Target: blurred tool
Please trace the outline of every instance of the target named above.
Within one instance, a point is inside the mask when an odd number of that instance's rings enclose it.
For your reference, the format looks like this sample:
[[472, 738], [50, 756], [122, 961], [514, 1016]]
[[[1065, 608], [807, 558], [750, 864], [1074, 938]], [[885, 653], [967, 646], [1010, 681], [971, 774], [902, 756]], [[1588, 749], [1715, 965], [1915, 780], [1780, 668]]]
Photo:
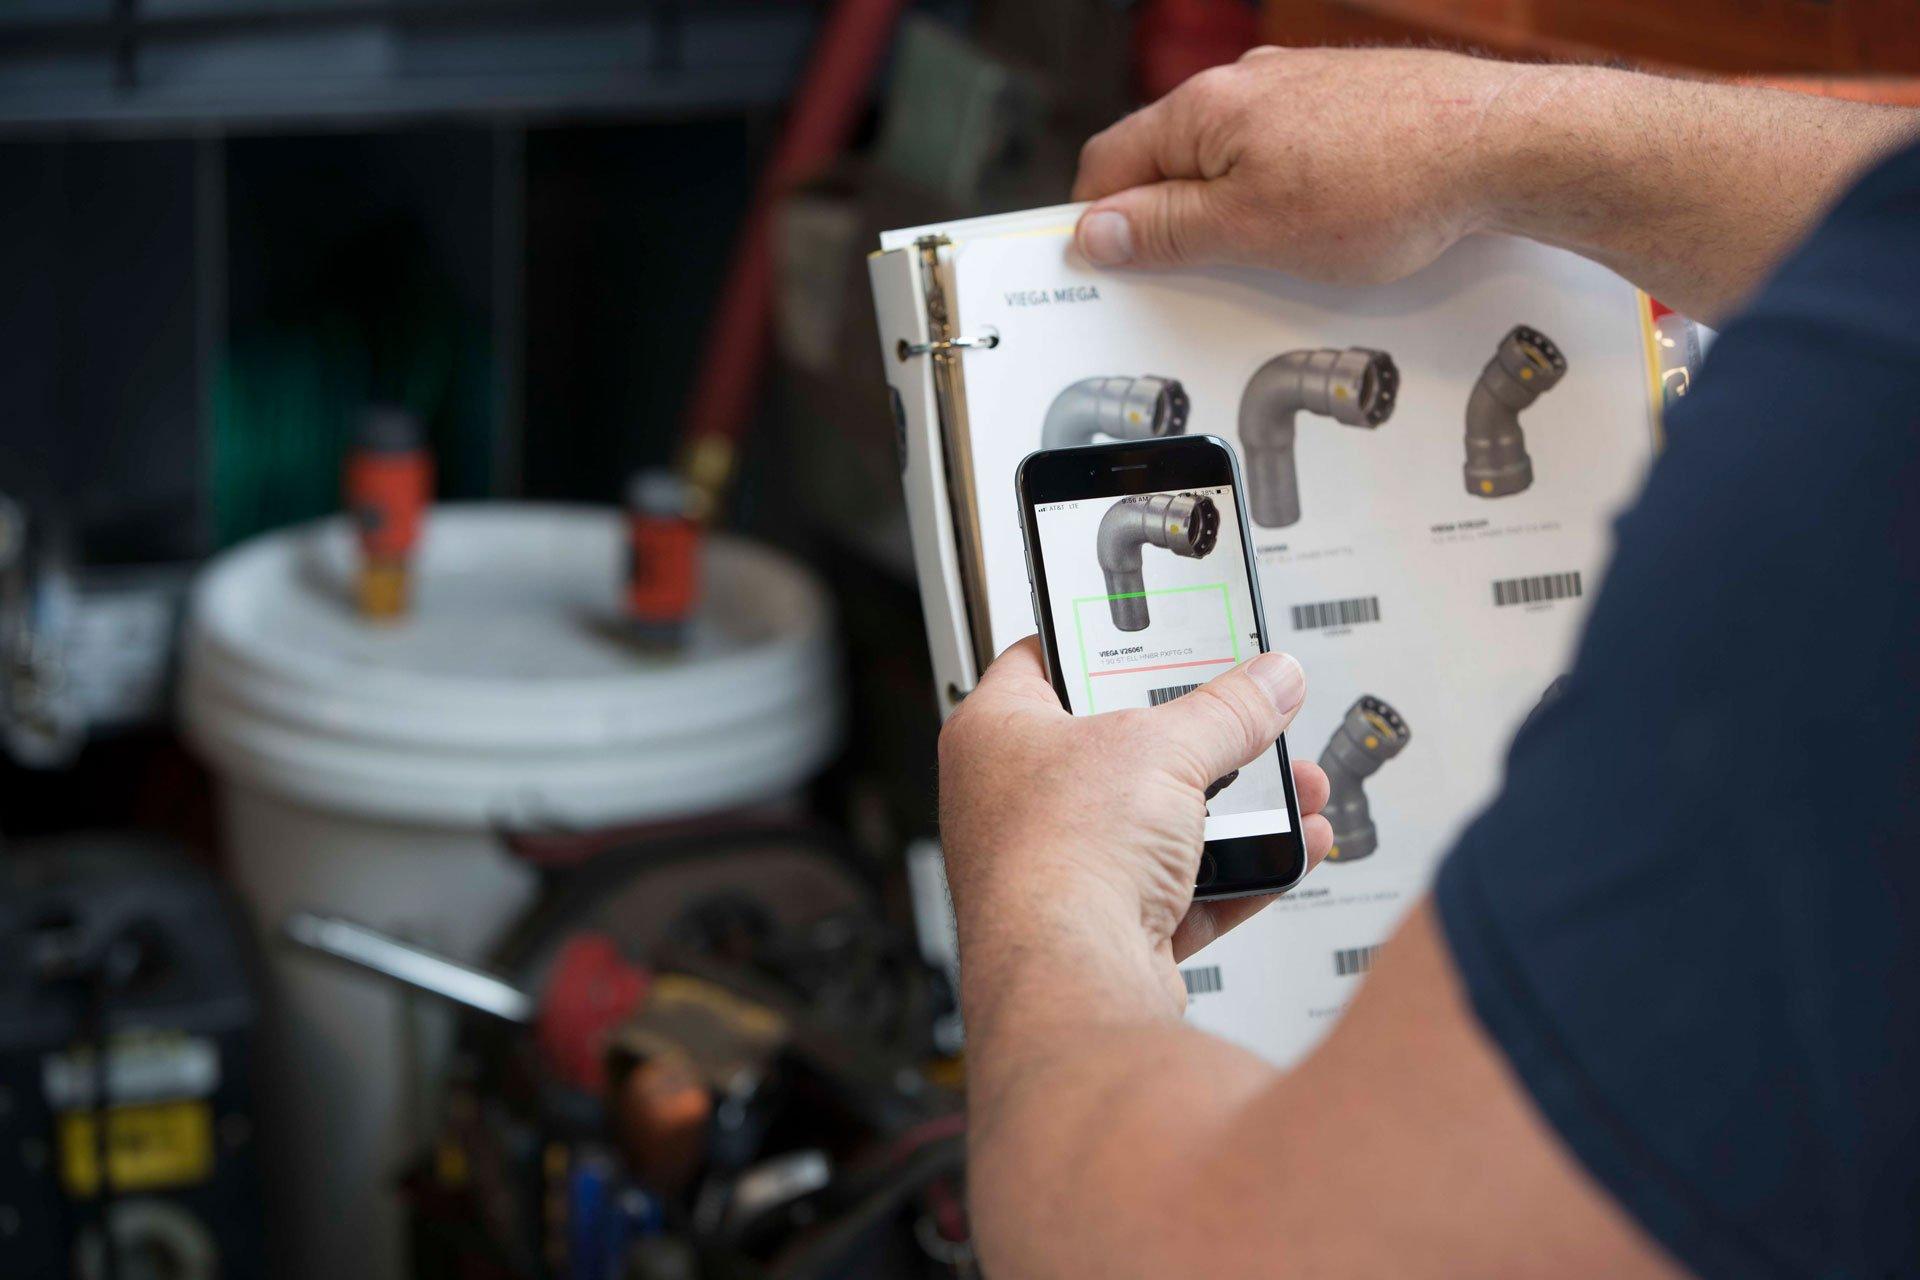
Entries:
[[67, 644], [75, 610], [75, 590], [70, 568], [56, 538], [30, 520], [26, 507], [0, 493], [0, 730], [8, 755], [31, 768], [66, 765], [77, 755], [84, 738], [84, 715], [70, 680]]
[[649, 469], [632, 476], [626, 491], [628, 552], [623, 600], [633, 638], [648, 647], [678, 648], [684, 641], [698, 600], [701, 529], [696, 520], [697, 495], [690, 484], [669, 470]]
[[236, 915], [210, 877], [169, 850], [135, 837], [99, 834], [11, 849], [0, 866], [0, 1222], [6, 1275], [93, 1280], [245, 1280], [266, 1276], [251, 1081], [256, 1004], [250, 959]]
[[510, 1022], [530, 1023], [534, 1002], [520, 990], [488, 974], [354, 922], [307, 912], [294, 912], [287, 917], [282, 930], [288, 940], [307, 949], [366, 969], [402, 984]]
[[579, 868], [511, 934], [486, 973], [346, 921], [296, 914], [285, 931], [304, 945], [484, 1014], [467, 1022], [439, 1138], [407, 1183], [415, 1214], [415, 1274], [426, 1280], [475, 1274], [566, 1280], [768, 1280], [965, 1275], [970, 1264], [959, 1183], [963, 1141], [957, 1095], [930, 1082], [931, 1026], [952, 1009], [942, 983], [880, 917], [877, 897], [834, 840], [774, 827], [613, 848]]
[[1389, 705], [1373, 695], [1363, 695], [1346, 711], [1319, 760], [1329, 779], [1329, 799], [1324, 811], [1332, 827], [1334, 843], [1327, 856], [1330, 862], [1351, 862], [1370, 856], [1378, 849], [1378, 835], [1362, 783], [1406, 747], [1411, 733], [1403, 718]]
[[424, 513], [433, 498], [433, 465], [420, 421], [406, 409], [391, 404], [370, 407], [361, 418], [345, 467], [346, 502], [358, 530], [362, 557], [355, 594], [361, 615], [373, 621], [392, 621], [407, 613], [411, 591], [412, 561]]
[[178, 625], [190, 569], [180, 565], [124, 565], [104, 569], [73, 564], [59, 518], [0, 493], [0, 750], [27, 768], [59, 769], [73, 764], [88, 741], [102, 734], [161, 722], [170, 712], [170, 683]]
[[512, 1024], [537, 1027], [537, 1041], [550, 1071], [570, 1085], [596, 1094], [606, 1091], [605, 1059], [607, 1030], [632, 1014], [646, 998], [649, 974], [625, 961], [612, 940], [588, 933], [570, 938], [555, 961], [542, 1002], [494, 975], [352, 921], [298, 910], [287, 917], [281, 930], [288, 941], [314, 952], [359, 967], [394, 982]]
[[737, 441], [752, 412], [769, 343], [773, 295], [772, 231], [775, 205], [785, 194], [820, 170], [846, 147], [886, 51], [903, 3], [899, 0], [837, 0], [823, 21], [782, 130], [747, 213], [729, 273], [707, 331], [703, 355], [687, 406], [680, 468], [695, 488], [697, 518], [712, 520], [735, 470]]
[[[946, 978], [950, 991], [959, 991], [959, 962], [957, 928], [940, 845], [933, 839], [919, 839], [910, 844], [905, 851], [907, 880], [914, 920], [916, 943], [923, 962]], [[963, 1047], [964, 1031], [957, 1008], [937, 1020], [933, 1029], [935, 1046], [943, 1053], [957, 1055]]]

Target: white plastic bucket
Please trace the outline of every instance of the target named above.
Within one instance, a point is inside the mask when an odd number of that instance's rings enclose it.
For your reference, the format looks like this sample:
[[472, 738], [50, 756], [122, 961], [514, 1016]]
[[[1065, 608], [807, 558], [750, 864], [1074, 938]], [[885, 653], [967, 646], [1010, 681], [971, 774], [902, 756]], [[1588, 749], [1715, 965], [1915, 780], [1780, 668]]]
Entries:
[[374, 980], [287, 952], [274, 939], [285, 912], [304, 907], [343, 914], [474, 959], [533, 891], [533, 875], [500, 851], [497, 829], [574, 829], [681, 817], [785, 797], [814, 773], [837, 743], [839, 707], [830, 608], [814, 579], [786, 557], [742, 540], [715, 536], [706, 547], [703, 606], [683, 655], [649, 656], [618, 636], [616, 617], [624, 551], [621, 519], [610, 510], [493, 505], [438, 507], [427, 522], [416, 564], [414, 611], [400, 624], [368, 625], [350, 607], [356, 555], [349, 525], [338, 519], [256, 539], [216, 559], [197, 582], [187, 624], [182, 709], [189, 736], [219, 776], [233, 871], [267, 944], [279, 1015], [271, 1029], [267, 1110], [285, 1259], [299, 1277], [400, 1276], [403, 1237], [391, 1180], [427, 1117], [410, 1113], [408, 1085], [432, 1069], [446, 1021], [429, 1017], [425, 1043], [417, 1010]]

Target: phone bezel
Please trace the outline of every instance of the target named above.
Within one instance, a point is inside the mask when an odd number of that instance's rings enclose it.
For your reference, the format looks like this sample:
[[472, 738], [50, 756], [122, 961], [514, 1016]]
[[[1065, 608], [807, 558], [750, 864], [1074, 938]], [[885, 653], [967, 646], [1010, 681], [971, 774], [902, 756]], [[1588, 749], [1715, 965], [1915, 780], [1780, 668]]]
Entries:
[[[1053, 634], [1051, 607], [1035, 511], [1038, 504], [1198, 488], [1232, 486], [1260, 652], [1270, 648], [1236, 454], [1226, 442], [1214, 436], [1196, 435], [1038, 451], [1021, 460], [1015, 480], [1035, 618], [1050, 679], [1064, 708], [1071, 708]], [[1195, 898], [1217, 899], [1286, 892], [1304, 877], [1307, 865], [1299, 808], [1284, 736], [1276, 743], [1291, 831], [1206, 842], [1202, 866], [1230, 866], [1256, 856], [1277, 870], [1275, 875], [1235, 880], [1205, 879], [1195, 887]]]

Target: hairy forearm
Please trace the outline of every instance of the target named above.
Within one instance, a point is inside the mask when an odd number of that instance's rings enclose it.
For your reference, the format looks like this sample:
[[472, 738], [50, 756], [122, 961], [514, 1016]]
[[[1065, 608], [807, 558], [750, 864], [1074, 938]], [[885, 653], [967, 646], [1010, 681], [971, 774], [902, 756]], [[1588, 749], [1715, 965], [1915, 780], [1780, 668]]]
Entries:
[[970, 1182], [976, 1235], [990, 1272], [999, 1259], [1024, 1278], [1177, 1274], [1193, 1245], [1194, 1212], [1248, 1110], [1276, 1078], [1274, 1070], [1251, 1055], [1184, 1025], [1171, 961], [1123, 907], [1081, 895], [1044, 894], [1020, 904], [961, 911], [963, 986], [969, 1037]]
[[1574, 250], [1618, 271], [1664, 302], [1698, 319], [1715, 323], [1746, 298], [1860, 172], [1920, 129], [1920, 112], [1746, 86], [1665, 78], [1599, 67], [1519, 67], [1488, 111], [1481, 130], [1482, 170], [1489, 178], [1489, 229], [1510, 232]]

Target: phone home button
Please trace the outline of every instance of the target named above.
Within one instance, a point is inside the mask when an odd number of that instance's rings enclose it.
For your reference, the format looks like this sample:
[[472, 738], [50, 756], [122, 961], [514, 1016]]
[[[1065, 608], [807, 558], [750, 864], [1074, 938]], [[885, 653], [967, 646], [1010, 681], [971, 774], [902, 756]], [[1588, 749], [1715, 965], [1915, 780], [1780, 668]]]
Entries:
[[1218, 871], [1216, 862], [1211, 852], [1203, 852], [1199, 865], [1196, 877], [1196, 887], [1205, 887], [1211, 884], [1217, 879]]

